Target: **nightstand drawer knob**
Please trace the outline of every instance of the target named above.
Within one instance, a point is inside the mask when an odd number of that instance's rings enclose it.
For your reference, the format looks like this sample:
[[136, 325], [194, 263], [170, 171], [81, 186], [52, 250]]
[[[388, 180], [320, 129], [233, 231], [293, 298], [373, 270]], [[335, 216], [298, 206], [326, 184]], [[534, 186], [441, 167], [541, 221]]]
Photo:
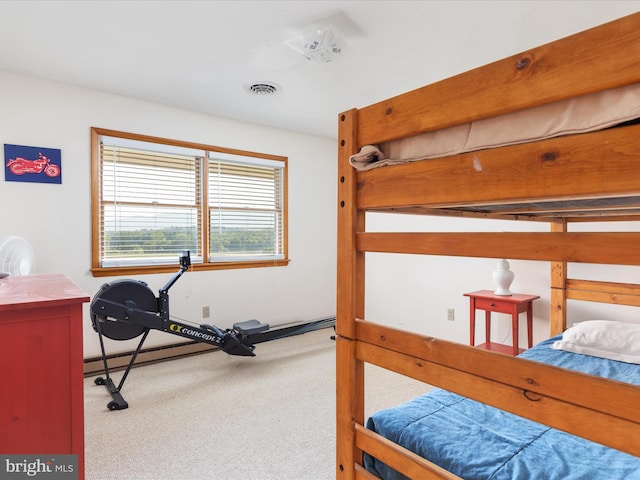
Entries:
[[489, 306], [493, 307], [496, 305], [494, 303], [490, 303]]

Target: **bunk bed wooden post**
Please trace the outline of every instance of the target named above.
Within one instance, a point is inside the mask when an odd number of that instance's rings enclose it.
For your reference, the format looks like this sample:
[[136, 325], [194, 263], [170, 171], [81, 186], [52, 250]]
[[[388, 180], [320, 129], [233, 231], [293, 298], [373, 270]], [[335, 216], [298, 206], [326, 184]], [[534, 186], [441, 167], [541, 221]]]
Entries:
[[349, 392], [344, 395], [337, 396], [336, 405], [337, 452], [336, 479], [353, 480], [355, 476], [355, 465], [362, 463], [362, 453], [355, 447], [355, 422], [362, 424], [364, 420], [364, 363], [356, 358], [355, 345], [356, 317], [364, 318], [364, 253], [357, 252], [356, 243], [356, 232], [364, 230], [365, 213], [356, 209], [356, 173], [349, 163], [349, 157], [357, 151], [357, 110], [354, 109], [339, 115], [338, 156], [338, 195], [337, 232], [338, 236], [337, 255], [336, 358], [336, 392]]
[[[549, 337], [553, 336], [562, 332], [566, 329], [566, 303], [567, 297], [566, 292], [567, 266], [567, 262], [551, 262], [550, 301], [550, 314]], [[567, 232], [567, 222], [563, 219], [558, 219], [551, 222], [551, 232]]]

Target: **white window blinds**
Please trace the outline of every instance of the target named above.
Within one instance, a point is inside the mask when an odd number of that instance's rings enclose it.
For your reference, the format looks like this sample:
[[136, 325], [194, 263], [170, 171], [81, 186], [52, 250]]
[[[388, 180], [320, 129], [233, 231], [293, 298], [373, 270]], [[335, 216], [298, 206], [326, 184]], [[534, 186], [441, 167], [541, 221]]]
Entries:
[[286, 262], [286, 158], [231, 153], [205, 148], [192, 148], [190, 144], [156, 143], [140, 136], [97, 135], [94, 148], [98, 174], [94, 187], [94, 229], [94, 250], [100, 253], [94, 256], [94, 269], [175, 264], [182, 251], [190, 250], [192, 264], [219, 265], [231, 268], [234, 263], [250, 266], [260, 262]]
[[232, 261], [236, 260], [277, 259], [284, 258], [283, 247], [284, 242], [283, 207], [283, 178], [284, 162], [260, 160], [256, 159], [252, 162], [231, 160], [211, 152], [209, 159], [209, 189], [210, 261]]
[[200, 257], [198, 210], [200, 203], [200, 167], [204, 151], [198, 156], [177, 152], [163, 152], [150, 150], [150, 145], [120, 146], [103, 138], [102, 149], [101, 202], [102, 260], [103, 266], [113, 266], [139, 264], [175, 263], [176, 257], [181, 251], [190, 250], [195, 258]]

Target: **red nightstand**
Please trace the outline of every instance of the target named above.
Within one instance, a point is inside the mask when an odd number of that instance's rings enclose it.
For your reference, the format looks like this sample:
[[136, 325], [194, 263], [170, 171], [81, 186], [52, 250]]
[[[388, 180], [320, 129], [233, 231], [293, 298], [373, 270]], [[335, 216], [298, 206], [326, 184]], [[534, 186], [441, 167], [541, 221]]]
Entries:
[[[509, 354], [516, 355], [525, 349], [518, 349], [518, 322], [520, 313], [527, 312], [527, 317], [528, 348], [531, 348], [533, 343], [532, 328], [533, 317], [532, 306], [533, 301], [540, 298], [539, 296], [520, 294], [513, 294], [509, 296], [501, 295], [497, 295], [487, 289], [463, 294], [470, 298], [470, 345], [475, 346], [475, 321], [476, 309], [485, 310], [485, 342], [477, 347]], [[503, 313], [512, 315], [512, 333], [513, 345], [511, 346], [501, 344], [490, 341], [491, 319], [491, 312]]]

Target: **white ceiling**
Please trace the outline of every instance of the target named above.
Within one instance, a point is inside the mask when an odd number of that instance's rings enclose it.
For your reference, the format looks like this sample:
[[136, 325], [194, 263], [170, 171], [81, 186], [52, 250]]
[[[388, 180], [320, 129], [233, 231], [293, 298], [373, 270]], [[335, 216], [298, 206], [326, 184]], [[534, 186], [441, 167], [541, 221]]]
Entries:
[[[335, 139], [338, 113], [354, 107], [362, 107], [446, 77], [640, 10], [640, 1], [563, 1], [559, 0], [445, 1], [265, 1], [97, 1], [16, 1], [0, 0], [0, 69], [243, 121]], [[331, 24], [348, 43], [341, 56], [328, 63], [311, 63], [283, 43]], [[282, 88], [273, 96], [249, 95], [244, 86], [257, 82], [273, 82]]]

